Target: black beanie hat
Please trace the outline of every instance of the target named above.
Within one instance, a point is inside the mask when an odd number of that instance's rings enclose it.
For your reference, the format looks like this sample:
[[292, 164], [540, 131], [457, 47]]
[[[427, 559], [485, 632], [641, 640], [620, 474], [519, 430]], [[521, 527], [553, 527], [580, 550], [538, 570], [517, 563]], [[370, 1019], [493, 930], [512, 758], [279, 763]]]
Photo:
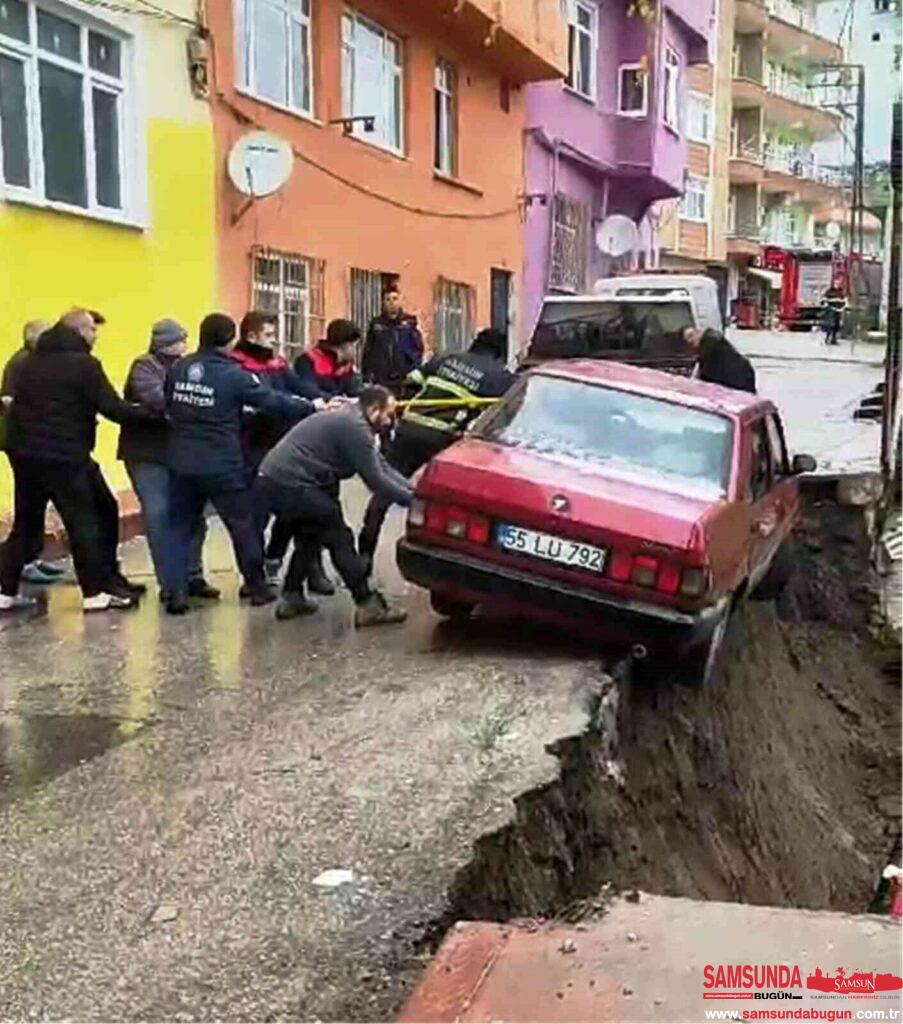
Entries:
[[219, 313], [212, 313], [205, 317], [201, 322], [199, 334], [199, 343], [201, 348], [221, 348], [229, 344], [236, 337], [236, 326], [234, 322], [229, 316]]
[[344, 319], [337, 319], [330, 322], [327, 328], [326, 338], [324, 343], [326, 347], [334, 350], [350, 342], [357, 342], [361, 337], [361, 331], [354, 322]]

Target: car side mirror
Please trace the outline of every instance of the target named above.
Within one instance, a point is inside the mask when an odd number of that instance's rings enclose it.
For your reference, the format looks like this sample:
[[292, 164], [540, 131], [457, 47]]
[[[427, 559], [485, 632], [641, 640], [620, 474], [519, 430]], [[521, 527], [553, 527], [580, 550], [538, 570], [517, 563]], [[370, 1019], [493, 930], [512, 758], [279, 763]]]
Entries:
[[817, 468], [817, 461], [813, 456], [806, 454], [796, 454], [792, 461], [792, 471], [794, 475], [814, 472]]

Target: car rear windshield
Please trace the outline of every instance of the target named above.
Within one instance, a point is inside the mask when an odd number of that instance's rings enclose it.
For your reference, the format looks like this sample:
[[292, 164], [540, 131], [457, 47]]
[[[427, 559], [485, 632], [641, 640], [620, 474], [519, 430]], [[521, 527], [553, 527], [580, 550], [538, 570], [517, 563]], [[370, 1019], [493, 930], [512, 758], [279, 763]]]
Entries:
[[684, 329], [694, 324], [690, 303], [687, 298], [658, 302], [644, 301], [640, 298], [629, 301], [613, 299], [589, 299], [585, 302], [546, 302], [530, 345], [527, 359], [549, 359], [629, 355], [648, 358], [691, 355], [683, 336]]
[[540, 375], [527, 376], [502, 404], [480, 419], [473, 432], [479, 437], [504, 445], [520, 448], [574, 463], [576, 467], [601, 468], [606, 474], [645, 485], [680, 491], [704, 498], [718, 498], [726, 495], [731, 457], [732, 423], [725, 417], [676, 404], [599, 385]]

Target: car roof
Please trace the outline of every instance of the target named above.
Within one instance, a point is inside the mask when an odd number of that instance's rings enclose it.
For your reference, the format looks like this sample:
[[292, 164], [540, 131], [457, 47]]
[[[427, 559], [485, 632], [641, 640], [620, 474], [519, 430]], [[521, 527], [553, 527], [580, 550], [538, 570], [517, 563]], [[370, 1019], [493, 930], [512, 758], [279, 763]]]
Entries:
[[600, 304], [623, 303], [656, 303], [661, 304], [678, 302], [689, 303], [689, 296], [685, 288], [676, 285], [672, 291], [646, 294], [617, 295], [613, 293], [589, 293], [581, 295], [548, 295], [543, 298], [544, 305], [557, 304], [567, 305], [572, 304]]
[[626, 274], [617, 276], [600, 278], [595, 282], [594, 287], [607, 290], [612, 288], [631, 287], [656, 287], [662, 290], [698, 287], [709, 289], [718, 287], [713, 279], [704, 274], [685, 274], [653, 273], [651, 274]]
[[608, 385], [615, 389], [673, 402], [704, 411], [712, 412], [744, 420], [752, 418], [755, 414], [775, 410], [773, 403], [757, 395], [661, 371], [605, 360], [568, 359], [547, 362], [527, 372], [532, 376], [552, 376], [577, 382]]

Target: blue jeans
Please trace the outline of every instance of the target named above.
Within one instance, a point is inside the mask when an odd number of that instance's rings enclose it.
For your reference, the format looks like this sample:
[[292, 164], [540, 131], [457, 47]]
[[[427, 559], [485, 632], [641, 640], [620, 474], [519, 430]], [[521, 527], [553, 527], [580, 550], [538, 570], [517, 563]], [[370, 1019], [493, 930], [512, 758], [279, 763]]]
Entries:
[[[165, 465], [143, 461], [126, 461], [126, 469], [142, 510], [146, 535], [156, 577], [160, 585], [164, 586], [167, 551], [172, 543], [170, 520], [171, 494], [169, 469]], [[191, 536], [186, 564], [188, 568], [188, 580], [203, 578], [202, 550], [206, 534], [206, 523], [202, 513], [198, 518]]]

